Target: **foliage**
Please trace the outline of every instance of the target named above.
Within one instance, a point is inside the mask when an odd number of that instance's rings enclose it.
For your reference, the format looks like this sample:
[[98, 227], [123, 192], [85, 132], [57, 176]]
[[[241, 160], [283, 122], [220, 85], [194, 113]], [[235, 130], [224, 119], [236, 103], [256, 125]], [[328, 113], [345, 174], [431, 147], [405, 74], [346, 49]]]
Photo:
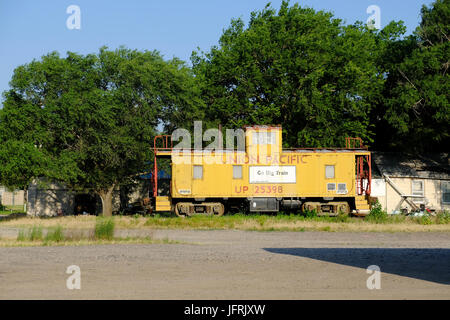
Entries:
[[104, 213], [111, 214], [109, 195], [116, 186], [127, 182], [138, 173], [143, 171], [151, 157], [150, 150], [158, 123], [163, 120], [168, 124], [180, 117], [184, 118], [183, 113], [201, 104], [196, 97], [194, 79], [189, 68], [177, 58], [165, 61], [158, 52], [130, 50], [122, 47], [113, 52], [104, 47], [96, 54], [80, 55], [69, 51], [66, 58], [62, 58], [55, 51], [46, 55], [39, 61], [35, 60], [30, 63], [17, 67], [10, 83], [11, 89], [4, 93], [5, 98], [4, 107], [0, 112], [0, 138], [2, 142], [0, 149], [0, 182], [5, 185], [25, 187], [36, 177], [45, 177], [63, 182], [74, 190], [92, 190], [100, 195], [104, 203]]
[[46, 235], [45, 240], [47, 242], [59, 242], [64, 241], [63, 228], [59, 225], [55, 227], [48, 230]]
[[309, 210], [305, 210], [303, 213], [304, 217], [307, 218], [313, 218], [318, 217], [316, 209], [315, 209], [311, 211]]
[[96, 222], [95, 229], [95, 238], [97, 239], [112, 240], [114, 237], [114, 226], [115, 228], [114, 220], [111, 218], [98, 218]]
[[374, 134], [369, 122], [372, 101], [380, 95], [385, 80], [377, 65], [381, 55], [379, 43], [382, 37], [396, 38], [399, 32], [392, 25], [381, 35], [369, 30], [361, 23], [345, 26], [340, 19], [334, 19], [331, 13], [301, 7], [297, 4], [290, 6], [285, 0], [278, 12], [267, 5], [262, 11], [252, 12], [249, 24], [246, 29], [242, 19], [234, 19], [219, 39], [219, 46], [214, 46], [208, 53], [194, 52], [191, 59], [196, 76], [203, 80], [202, 93], [206, 104], [205, 117], [212, 122], [220, 122], [227, 126], [238, 127], [247, 124], [282, 124], [284, 131], [284, 141], [289, 146], [341, 146], [346, 136], [358, 136], [369, 142]]
[[419, 217], [418, 217], [416, 221], [420, 224], [424, 225], [428, 225], [433, 224], [433, 222], [430, 216], [430, 215], [425, 213], [425, 214]]
[[381, 204], [377, 201], [372, 207], [370, 211], [369, 215], [366, 216], [365, 219], [370, 222], [381, 223], [385, 222], [388, 220], [388, 216], [387, 212], [383, 210]]
[[421, 11], [422, 19], [420, 26], [416, 29], [415, 34], [401, 41], [390, 42], [383, 59], [386, 70], [387, 78], [383, 95], [373, 119], [380, 119], [377, 123], [377, 144], [378, 148], [398, 150], [413, 150], [417, 152], [432, 151], [447, 151], [450, 140], [449, 126], [450, 122], [450, 103], [447, 95], [450, 90], [450, 82], [448, 70], [450, 63], [450, 44], [449, 40], [450, 8], [450, 0], [437, 0], [429, 7], [423, 6]]
[[18, 236], [17, 239], [19, 241], [35, 241], [42, 240], [43, 238], [43, 234], [42, 227], [40, 226], [33, 226], [33, 227], [26, 230], [23, 229], [19, 230]]
[[436, 223], [441, 224], [450, 224], [450, 211], [443, 211], [438, 213], [437, 212], [436, 219]]

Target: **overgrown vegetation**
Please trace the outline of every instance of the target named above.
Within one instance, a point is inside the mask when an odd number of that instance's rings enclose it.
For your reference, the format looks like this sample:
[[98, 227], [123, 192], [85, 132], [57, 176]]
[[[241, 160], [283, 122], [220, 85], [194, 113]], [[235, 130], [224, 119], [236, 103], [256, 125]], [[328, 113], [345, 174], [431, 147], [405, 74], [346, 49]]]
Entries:
[[60, 225], [52, 226], [44, 228], [42, 225], [34, 225], [31, 227], [19, 229], [16, 241], [0, 239], [0, 246], [27, 246], [40, 245], [44, 246], [57, 245], [78, 245], [101, 244], [121, 244], [125, 243], [134, 244], [155, 244], [153, 243], [167, 244], [182, 243], [182, 242], [170, 240], [167, 236], [161, 239], [154, 239], [152, 235], [148, 235], [137, 237], [114, 237], [114, 221], [111, 219], [97, 219], [94, 230], [75, 230], [65, 229]]
[[12, 206], [4, 206], [0, 204], [0, 215], [5, 215], [19, 213], [25, 213], [24, 211], [24, 207], [20, 205]]
[[47, 232], [45, 239], [46, 242], [54, 242], [58, 243], [65, 240], [63, 233], [63, 228], [59, 225], [53, 228], [50, 228]]
[[388, 216], [387, 212], [383, 210], [381, 204], [377, 201], [372, 207], [368, 216], [367, 216], [364, 218], [368, 220], [367, 221], [378, 223], [383, 223], [387, 221], [388, 220]]
[[115, 228], [114, 220], [111, 218], [100, 218], [102, 217], [98, 218], [97, 219], [95, 227], [95, 232], [94, 234], [96, 239], [109, 240], [113, 239], [114, 237], [114, 226]]
[[[243, 214], [227, 215], [220, 217], [200, 215], [184, 218], [163, 214], [158, 214], [154, 216], [116, 216], [105, 219], [89, 216], [82, 216], [47, 218], [31, 218], [27, 217], [0, 222], [0, 226], [20, 228], [16, 239], [0, 239], [0, 246], [75, 245], [137, 243], [147, 244], [156, 243], [181, 243], [167, 239], [153, 239], [153, 229], [217, 230], [237, 230], [270, 232], [277, 231], [303, 232], [308, 231], [337, 232], [450, 232], [450, 213], [446, 212], [418, 217], [398, 215], [390, 215], [386, 217], [376, 207], [373, 211], [373, 220], [359, 217], [351, 217], [341, 214], [336, 217], [314, 216], [305, 216], [294, 214], [262, 215], [247, 215]], [[114, 236], [114, 231], [125, 230], [141, 229], [143, 234], [136, 237], [127, 235], [123, 237]]]

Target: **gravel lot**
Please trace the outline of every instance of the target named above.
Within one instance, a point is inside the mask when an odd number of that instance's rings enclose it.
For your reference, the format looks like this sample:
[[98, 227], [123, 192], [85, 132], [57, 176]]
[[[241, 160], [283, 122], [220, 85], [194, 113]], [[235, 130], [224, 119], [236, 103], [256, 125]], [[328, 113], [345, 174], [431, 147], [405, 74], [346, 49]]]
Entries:
[[[183, 241], [183, 244], [109, 245], [53, 247], [26, 247], [0, 248], [0, 299], [335, 299], [450, 299], [450, 233], [362, 233], [292, 232], [204, 231], [158, 230], [152, 232], [154, 237]], [[66, 289], [66, 268], [72, 264], [81, 268], [81, 290]], [[381, 270], [381, 290], [368, 290], [365, 284], [369, 275], [365, 269], [370, 265], [378, 265]]]

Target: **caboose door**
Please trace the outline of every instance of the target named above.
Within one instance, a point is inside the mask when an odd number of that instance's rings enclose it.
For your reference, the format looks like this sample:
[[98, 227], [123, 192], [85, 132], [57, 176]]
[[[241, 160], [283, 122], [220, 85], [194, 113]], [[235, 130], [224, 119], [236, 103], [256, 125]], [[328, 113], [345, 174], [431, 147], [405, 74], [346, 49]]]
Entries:
[[192, 169], [193, 171], [192, 165], [188, 164], [179, 164], [173, 167], [173, 188], [172, 192], [177, 195], [188, 196], [192, 194]]

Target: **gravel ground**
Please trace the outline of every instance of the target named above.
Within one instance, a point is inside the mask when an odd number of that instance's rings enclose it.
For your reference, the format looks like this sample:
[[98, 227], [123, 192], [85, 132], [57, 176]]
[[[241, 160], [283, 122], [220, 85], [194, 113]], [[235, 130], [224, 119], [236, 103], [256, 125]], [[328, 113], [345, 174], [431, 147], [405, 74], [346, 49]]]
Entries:
[[[63, 247], [20, 247], [0, 248], [0, 299], [336, 299], [450, 299], [450, 233], [342, 233], [320, 232], [258, 232], [223, 230], [213, 231], [152, 230], [152, 237], [157, 238], [183, 241], [182, 244], [118, 245], [69, 246]], [[81, 268], [81, 290], [69, 290], [66, 286], [66, 268], [72, 264]], [[368, 290], [366, 284], [369, 275], [365, 269], [370, 265], [378, 265], [381, 270], [381, 289]], [[126, 236], [138, 231], [121, 230]]]

